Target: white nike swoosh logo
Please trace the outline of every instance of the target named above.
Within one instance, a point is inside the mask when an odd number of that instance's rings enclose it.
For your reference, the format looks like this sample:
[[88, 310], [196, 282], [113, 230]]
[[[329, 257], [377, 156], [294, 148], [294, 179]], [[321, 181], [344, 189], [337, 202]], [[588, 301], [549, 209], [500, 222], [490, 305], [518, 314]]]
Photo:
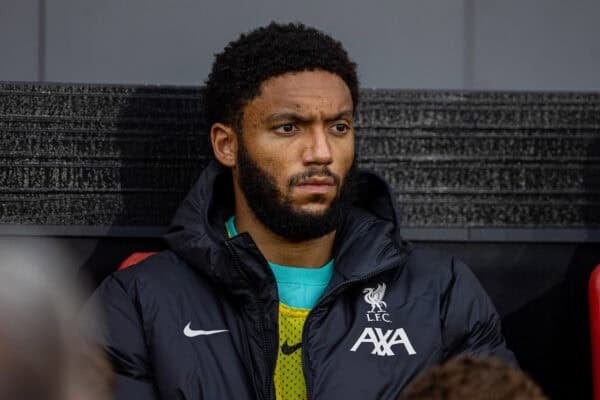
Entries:
[[201, 330], [195, 330], [191, 329], [190, 324], [191, 326], [191, 322], [189, 322], [185, 327], [183, 331], [184, 335], [188, 337], [193, 337], [205, 335], [210, 335], [218, 333], [227, 332], [229, 331], [227, 330], [207, 330], [209, 331]]

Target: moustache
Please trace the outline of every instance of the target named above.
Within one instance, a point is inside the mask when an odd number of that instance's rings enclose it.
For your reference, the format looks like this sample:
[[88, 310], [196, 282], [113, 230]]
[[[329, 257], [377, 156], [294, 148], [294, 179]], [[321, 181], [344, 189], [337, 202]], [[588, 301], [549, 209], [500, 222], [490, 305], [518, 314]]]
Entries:
[[298, 185], [300, 185], [305, 181], [311, 178], [317, 177], [328, 178], [332, 179], [335, 185], [335, 186], [339, 186], [340, 178], [336, 175], [331, 172], [327, 167], [316, 169], [311, 169], [307, 171], [294, 175], [289, 179], [288, 186], [291, 187]]

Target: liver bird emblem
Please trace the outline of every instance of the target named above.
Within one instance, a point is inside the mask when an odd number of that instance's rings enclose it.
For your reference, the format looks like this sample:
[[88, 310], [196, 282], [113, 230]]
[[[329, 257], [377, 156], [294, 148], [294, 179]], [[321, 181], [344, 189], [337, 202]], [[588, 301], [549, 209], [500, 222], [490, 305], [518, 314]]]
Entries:
[[386, 288], [385, 282], [380, 284], [378, 284], [377, 288], [366, 288], [362, 290], [364, 294], [365, 292], [364, 299], [367, 303], [371, 305], [371, 310], [367, 312], [375, 312], [375, 308], [377, 308], [378, 312], [385, 312], [384, 308], [388, 307], [387, 306], [386, 302], [382, 300], [384, 296]]

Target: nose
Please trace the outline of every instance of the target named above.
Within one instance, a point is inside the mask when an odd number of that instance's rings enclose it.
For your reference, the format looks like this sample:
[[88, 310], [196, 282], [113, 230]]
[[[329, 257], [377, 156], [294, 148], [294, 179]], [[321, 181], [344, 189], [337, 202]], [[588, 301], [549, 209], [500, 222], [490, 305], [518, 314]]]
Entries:
[[304, 164], [308, 165], [312, 164], [325, 165], [331, 164], [333, 160], [332, 155], [330, 139], [327, 133], [324, 129], [320, 128], [315, 130], [309, 135], [309, 140], [303, 154], [303, 160]]

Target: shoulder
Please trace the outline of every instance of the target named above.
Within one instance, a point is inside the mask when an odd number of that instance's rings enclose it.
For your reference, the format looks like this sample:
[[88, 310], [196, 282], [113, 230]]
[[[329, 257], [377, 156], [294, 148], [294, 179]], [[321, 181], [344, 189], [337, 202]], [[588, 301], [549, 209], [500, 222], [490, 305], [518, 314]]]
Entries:
[[100, 312], [101, 317], [109, 321], [110, 325], [114, 326], [115, 315], [126, 315], [132, 318], [140, 318], [141, 323], [149, 333], [154, 328], [154, 322], [158, 319], [175, 323], [177, 316], [183, 314], [190, 315], [209, 312], [207, 310], [218, 309], [223, 300], [223, 294], [219, 287], [202, 274], [197, 271], [171, 251], [164, 251], [152, 256], [139, 263], [120, 271], [115, 272], [108, 277], [95, 292], [92, 303]]
[[470, 313], [490, 315], [495, 314], [495, 310], [489, 297], [476, 276], [464, 262], [456, 257], [424, 246], [415, 246], [406, 264], [406, 274], [411, 277], [410, 285], [420, 293], [434, 294], [442, 303], [466, 313]]
[[448, 253], [422, 245], [410, 243], [407, 247], [409, 252], [405, 268], [409, 268], [414, 275], [419, 276], [435, 276], [439, 278], [444, 278], [449, 279], [455, 273], [457, 268], [462, 270], [464, 263]]
[[443, 293], [459, 284], [467, 287], [472, 286], [478, 289], [479, 283], [470, 269], [463, 261], [452, 255], [436, 249], [426, 246], [409, 243], [405, 246], [407, 250], [407, 259], [401, 270], [399, 275], [409, 280], [410, 284], [414, 289], [419, 287], [424, 291], [429, 291], [434, 290], [439, 293]]
[[419, 275], [425, 275], [448, 276], [455, 272], [459, 273], [466, 267], [464, 263], [455, 257], [442, 251], [423, 245], [413, 243], [405, 240], [401, 237], [401, 233], [391, 220], [376, 215], [364, 209], [355, 207], [350, 210], [349, 216], [346, 220], [344, 228], [346, 232], [346, 237], [359, 240], [366, 240], [370, 246], [375, 246], [387, 243], [391, 240], [397, 247], [399, 252], [403, 253], [407, 256], [405, 268], [409, 268]]
[[198, 290], [198, 286], [209, 286], [202, 274], [198, 273], [183, 260], [170, 250], [166, 250], [155, 254], [134, 265], [122, 270], [117, 271], [110, 275], [105, 282], [107, 285], [118, 286], [127, 293], [129, 298], [166, 296], [173, 293], [189, 290]]

